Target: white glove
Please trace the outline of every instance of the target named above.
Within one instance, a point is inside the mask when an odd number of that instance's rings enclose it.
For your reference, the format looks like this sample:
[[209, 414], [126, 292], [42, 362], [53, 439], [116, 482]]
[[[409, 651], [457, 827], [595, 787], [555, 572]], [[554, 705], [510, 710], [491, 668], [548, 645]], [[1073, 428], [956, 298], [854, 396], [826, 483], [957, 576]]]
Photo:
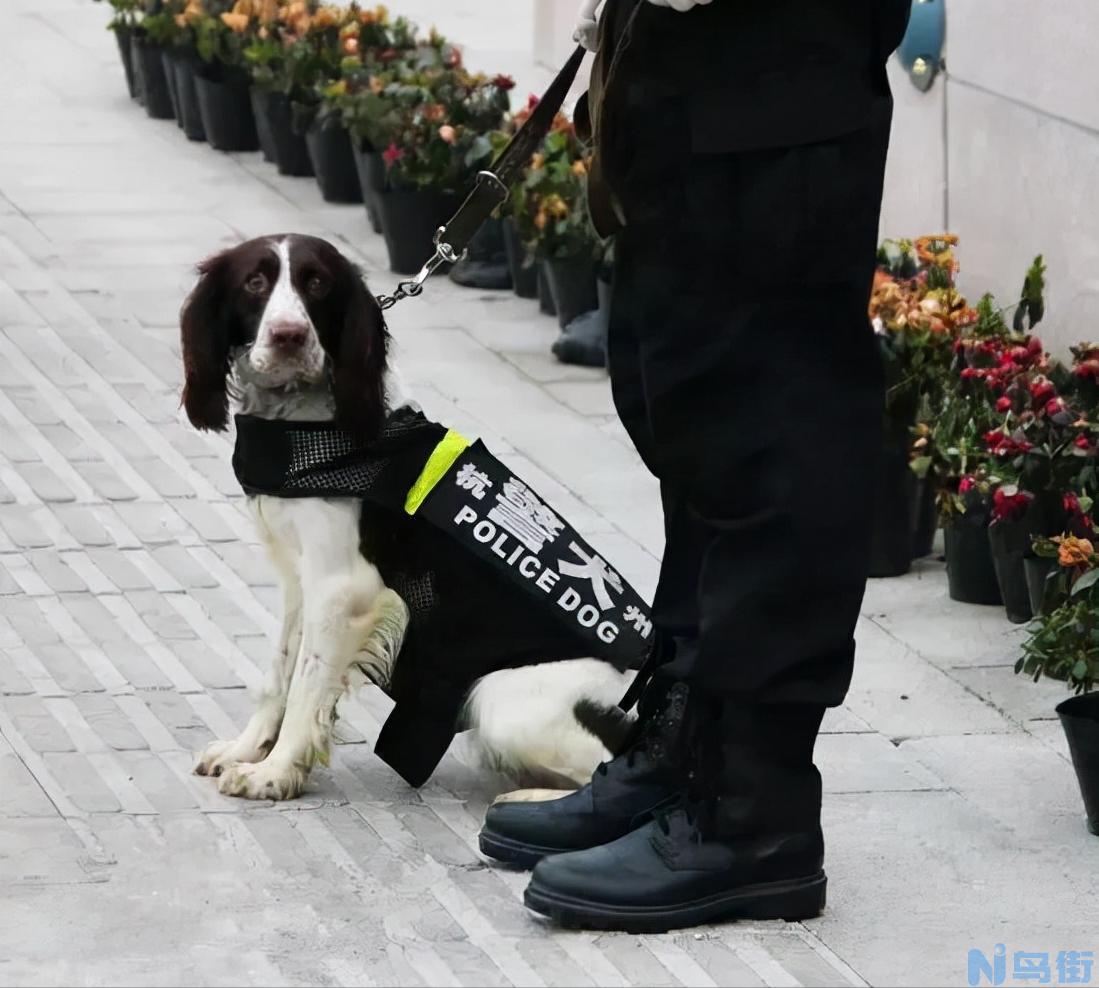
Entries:
[[577, 21], [572, 39], [589, 51], [595, 51], [597, 47], [597, 18], [596, 11], [603, 0], [582, 0], [577, 15]]
[[709, 4], [712, 0], [648, 0], [649, 3], [655, 6], [662, 7], [671, 8], [679, 12], [684, 12], [688, 11], [696, 6]]

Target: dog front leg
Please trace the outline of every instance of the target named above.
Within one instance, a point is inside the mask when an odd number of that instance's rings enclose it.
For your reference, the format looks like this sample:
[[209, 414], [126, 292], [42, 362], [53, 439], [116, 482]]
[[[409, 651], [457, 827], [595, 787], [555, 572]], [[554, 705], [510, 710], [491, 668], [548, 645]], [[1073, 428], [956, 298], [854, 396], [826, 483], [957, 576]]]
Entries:
[[375, 627], [388, 597], [376, 573], [366, 563], [354, 579], [339, 582], [329, 579], [318, 587], [310, 586], [306, 592], [304, 630], [277, 742], [265, 760], [254, 764], [239, 763], [226, 771], [218, 783], [221, 792], [253, 799], [289, 799], [298, 796], [315, 761], [327, 762], [336, 704], [347, 685], [347, 673]]
[[276, 744], [285, 712], [295, 666], [301, 646], [303, 627], [303, 599], [299, 575], [290, 563], [278, 566], [283, 592], [283, 616], [278, 647], [258, 700], [257, 706], [241, 734], [235, 739], [210, 743], [203, 752], [194, 770], [197, 775], [219, 776], [233, 764], [261, 762]]

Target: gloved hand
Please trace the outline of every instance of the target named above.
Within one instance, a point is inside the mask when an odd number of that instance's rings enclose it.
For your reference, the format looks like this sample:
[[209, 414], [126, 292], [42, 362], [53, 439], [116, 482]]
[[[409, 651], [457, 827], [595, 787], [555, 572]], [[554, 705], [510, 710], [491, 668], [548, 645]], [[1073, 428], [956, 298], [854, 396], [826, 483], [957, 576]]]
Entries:
[[596, 11], [603, 0], [582, 0], [577, 15], [577, 21], [572, 39], [589, 51], [595, 51], [597, 47], [597, 20]]
[[686, 12], [698, 5], [704, 5], [709, 4], [712, 0], [648, 0], [649, 3], [656, 6], [671, 8], [680, 12]]

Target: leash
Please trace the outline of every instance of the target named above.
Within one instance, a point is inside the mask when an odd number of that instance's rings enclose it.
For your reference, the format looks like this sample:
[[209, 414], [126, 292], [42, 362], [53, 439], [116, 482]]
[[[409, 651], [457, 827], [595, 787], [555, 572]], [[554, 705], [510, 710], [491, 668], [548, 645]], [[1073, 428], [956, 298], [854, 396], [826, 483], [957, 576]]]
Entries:
[[479, 172], [473, 189], [452, 217], [436, 231], [434, 238], [434, 253], [413, 278], [400, 281], [392, 294], [376, 297], [383, 312], [403, 299], [418, 297], [423, 291], [425, 282], [442, 264], [455, 262], [460, 259], [479, 228], [506, 199], [511, 185], [519, 178], [544, 140], [574, 81], [586, 52], [582, 46], [578, 46], [547, 89], [538, 104], [488, 169]]

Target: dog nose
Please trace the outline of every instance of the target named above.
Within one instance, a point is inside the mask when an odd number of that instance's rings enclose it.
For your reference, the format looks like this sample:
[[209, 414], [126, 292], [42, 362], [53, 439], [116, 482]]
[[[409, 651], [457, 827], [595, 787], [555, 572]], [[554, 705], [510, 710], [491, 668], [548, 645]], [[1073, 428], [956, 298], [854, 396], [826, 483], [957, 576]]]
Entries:
[[284, 323], [273, 326], [270, 331], [270, 337], [272, 345], [283, 350], [291, 350], [300, 349], [306, 343], [308, 332], [308, 327], [300, 323]]

